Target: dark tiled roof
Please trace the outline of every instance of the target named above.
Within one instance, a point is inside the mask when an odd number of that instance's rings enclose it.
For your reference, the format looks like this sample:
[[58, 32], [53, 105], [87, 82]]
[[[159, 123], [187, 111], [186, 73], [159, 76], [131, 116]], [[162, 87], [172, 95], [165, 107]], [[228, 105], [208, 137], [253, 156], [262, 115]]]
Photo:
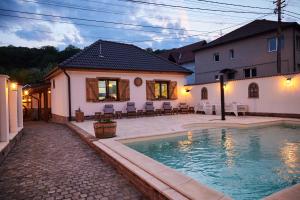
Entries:
[[171, 56], [175, 59], [176, 63], [181, 64], [187, 63], [194, 62], [195, 58], [194, 53], [193, 51], [202, 47], [206, 44], [206, 41], [205, 40], [185, 46], [182, 47], [169, 50], [160, 54], [160, 56], [166, 58], [167, 60]]
[[184, 68], [165, 59], [148, 52], [140, 48], [133, 45], [126, 44], [108, 41], [99, 40], [94, 43], [83, 50], [77, 54], [66, 60], [58, 65], [61, 68], [73, 68], [88, 69], [119, 70], [146, 71], [167, 72], [171, 72], [190, 73], [192, 72]]
[[[239, 40], [247, 38], [261, 34], [277, 30], [277, 22], [275, 21], [271, 21], [263, 19], [264, 20], [256, 20], [231, 32], [215, 40], [208, 43], [204, 46], [201, 48], [199, 48], [195, 51], [200, 51], [200, 50], [220, 45]], [[295, 22], [282, 22], [282, 28], [284, 29], [290, 27], [298, 27], [299, 29], [299, 25]]]

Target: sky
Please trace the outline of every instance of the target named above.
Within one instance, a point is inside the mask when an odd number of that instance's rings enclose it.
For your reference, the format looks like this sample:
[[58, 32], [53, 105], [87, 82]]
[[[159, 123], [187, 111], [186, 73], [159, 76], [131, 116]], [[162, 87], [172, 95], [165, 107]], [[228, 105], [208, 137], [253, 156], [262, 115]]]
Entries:
[[[143, 48], [162, 49], [176, 48], [203, 40], [211, 41], [231, 31], [256, 19], [261, 19], [276, 20], [277, 16], [272, 11], [275, 7], [272, 0], [175, 0], [0, 0], [0, 46], [5, 46], [9, 45], [31, 47], [40, 47], [48, 45], [54, 46], [61, 50], [70, 44], [82, 48], [87, 46], [99, 39], [133, 44]], [[287, 5], [285, 6], [283, 16], [283, 21], [296, 22], [300, 23], [300, 0], [286, 0]], [[253, 8], [240, 6], [228, 5], [235, 4], [250, 6]]]

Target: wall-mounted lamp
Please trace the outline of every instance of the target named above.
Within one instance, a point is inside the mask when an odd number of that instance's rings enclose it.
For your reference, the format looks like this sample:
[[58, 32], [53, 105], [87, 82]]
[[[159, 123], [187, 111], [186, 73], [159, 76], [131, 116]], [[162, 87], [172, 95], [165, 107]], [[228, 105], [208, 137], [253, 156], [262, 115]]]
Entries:
[[227, 85], [225, 82], [223, 85], [224, 90], [225, 88], [226, 90]]
[[13, 82], [10, 84], [10, 88], [12, 91], [16, 91], [17, 89], [17, 83]]
[[292, 84], [292, 79], [293, 78], [289, 77], [287, 78], [286, 79], [286, 85], [289, 86]]
[[29, 93], [29, 91], [28, 90], [24, 90], [24, 94], [26, 97]]
[[51, 94], [51, 90], [48, 90], [48, 94]]

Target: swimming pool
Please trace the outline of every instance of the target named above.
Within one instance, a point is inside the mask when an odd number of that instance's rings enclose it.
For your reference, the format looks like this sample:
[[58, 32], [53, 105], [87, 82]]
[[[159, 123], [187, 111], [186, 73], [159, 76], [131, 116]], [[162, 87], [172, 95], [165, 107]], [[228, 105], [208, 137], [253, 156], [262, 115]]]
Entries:
[[189, 132], [183, 135], [165, 138], [127, 143], [126, 145], [160, 162], [185, 174], [213, 188], [226, 194], [234, 199], [242, 200], [251, 199], [260, 199], [282, 189], [300, 182], [300, 127], [288, 125], [280, 125], [264, 127], [243, 129], [233, 128], [225, 128], [205, 129]]

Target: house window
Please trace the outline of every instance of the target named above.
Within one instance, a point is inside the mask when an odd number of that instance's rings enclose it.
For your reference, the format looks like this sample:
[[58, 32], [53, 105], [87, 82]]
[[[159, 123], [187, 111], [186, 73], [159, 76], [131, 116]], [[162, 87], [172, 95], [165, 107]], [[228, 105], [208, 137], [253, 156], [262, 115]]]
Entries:
[[208, 98], [208, 92], [206, 87], [203, 87], [201, 90], [201, 99], [203, 100], [207, 100]]
[[246, 68], [248, 69], [244, 69], [244, 77], [247, 78], [256, 77], [257, 76], [257, 72], [256, 68]]
[[233, 72], [231, 72], [227, 74], [227, 79], [229, 80], [233, 80], [235, 77], [235, 73]]
[[300, 50], [300, 36], [297, 35], [296, 38], [296, 49], [299, 50]]
[[53, 79], [52, 82], [52, 88], [55, 89], [55, 79]]
[[259, 88], [257, 83], [251, 83], [248, 88], [248, 98], [259, 98]]
[[109, 80], [102, 79], [98, 80], [98, 90], [99, 88], [98, 99], [101, 100], [117, 100], [118, 98], [118, 80]]
[[[277, 46], [278, 44], [277, 37], [271, 37], [273, 38], [269, 38], [268, 41], [268, 52], [272, 52], [277, 51]], [[285, 47], [284, 46], [284, 38], [282, 35], [281, 40], [281, 48]]]
[[229, 51], [229, 55], [230, 59], [234, 59], [235, 58], [234, 51], [235, 50], [231, 49]]
[[169, 85], [167, 81], [155, 81], [155, 99], [168, 99], [168, 97], [169, 91], [168, 93], [169, 88], [168, 85]]
[[213, 58], [215, 62], [219, 62], [220, 60], [219, 53], [214, 53]]

